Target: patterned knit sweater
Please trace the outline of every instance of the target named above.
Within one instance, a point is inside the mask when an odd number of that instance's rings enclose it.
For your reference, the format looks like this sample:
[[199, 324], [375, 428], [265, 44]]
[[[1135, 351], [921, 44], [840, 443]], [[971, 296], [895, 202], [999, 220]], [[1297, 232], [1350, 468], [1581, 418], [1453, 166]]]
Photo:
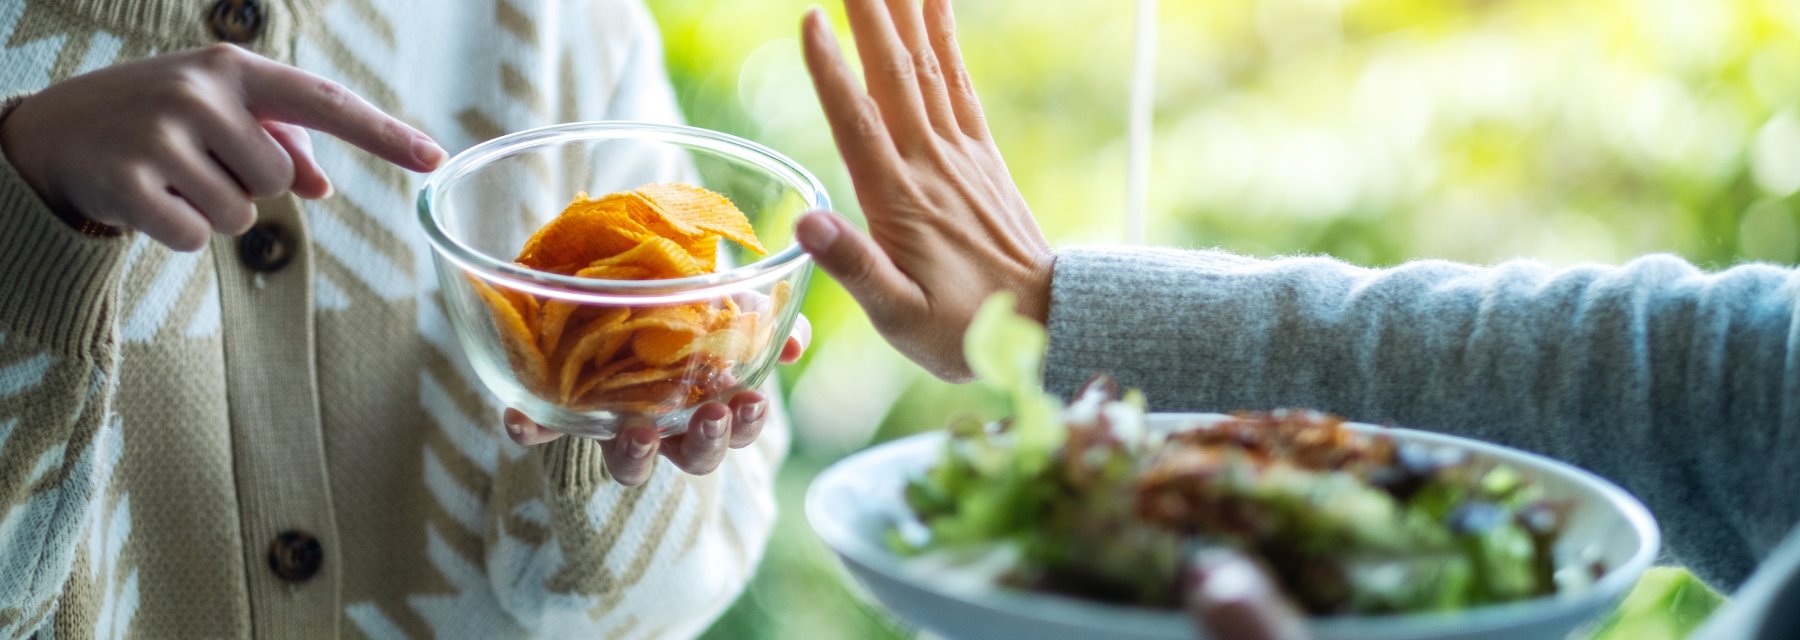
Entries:
[[[478, 384], [451, 335], [410, 201], [420, 179], [334, 140], [315, 135], [316, 154], [337, 188], [336, 196], [307, 203], [288, 197], [260, 203], [259, 220], [280, 225], [293, 240], [294, 259], [274, 272], [253, 271], [240, 257], [237, 240], [219, 236], [200, 253], [174, 253], [136, 233], [110, 239], [82, 236], [56, 219], [7, 162], [0, 158], [0, 637], [631, 637], [697, 635], [735, 598], [758, 561], [774, 515], [770, 478], [785, 452], [788, 432], [777, 414], [755, 447], [734, 453], [709, 477], [687, 476], [664, 462], [645, 486], [626, 490], [606, 477], [594, 442], [574, 437], [528, 451], [502, 434], [497, 404]], [[451, 153], [501, 133], [549, 123], [588, 119], [675, 120], [677, 116], [650, 16], [633, 0], [0, 0], [0, 95], [22, 95], [91, 69], [229, 38], [263, 55], [332, 78], [439, 140]], [[320, 553], [316, 573], [300, 580], [289, 565], [308, 549]]]

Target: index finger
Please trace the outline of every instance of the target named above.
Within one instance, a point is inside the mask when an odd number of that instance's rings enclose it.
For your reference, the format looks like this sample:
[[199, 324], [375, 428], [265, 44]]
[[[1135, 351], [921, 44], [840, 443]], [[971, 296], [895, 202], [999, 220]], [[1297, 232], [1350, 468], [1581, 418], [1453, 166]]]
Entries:
[[868, 189], [873, 192], [882, 181], [899, 174], [899, 155], [878, 108], [859, 85], [844, 61], [836, 40], [821, 11], [815, 7], [807, 12], [803, 24], [804, 58], [837, 146], [849, 169], [852, 181], [859, 190]]
[[435, 169], [446, 153], [428, 136], [380, 110], [337, 82], [257, 56], [248, 56], [240, 81], [247, 108], [258, 118], [293, 124], [327, 133], [406, 169], [423, 172]]

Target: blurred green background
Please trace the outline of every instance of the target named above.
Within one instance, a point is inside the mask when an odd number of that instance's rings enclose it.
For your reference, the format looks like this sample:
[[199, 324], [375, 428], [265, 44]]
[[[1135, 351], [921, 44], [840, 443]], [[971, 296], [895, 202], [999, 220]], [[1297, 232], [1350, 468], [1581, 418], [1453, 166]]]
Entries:
[[[1484, 264], [1520, 256], [1560, 264], [1620, 261], [1645, 252], [1673, 252], [1711, 268], [1751, 259], [1792, 265], [1800, 255], [1800, 81], [1800, 6], [1783, 0], [1253, 0], [1165, 2], [1159, 10], [1157, 86], [1148, 235], [1164, 245], [1225, 248], [1257, 255], [1325, 253], [1376, 266], [1429, 256]], [[960, 41], [1000, 146], [1046, 234], [1058, 245], [1123, 241], [1128, 80], [1133, 39], [1131, 3], [1096, 0], [965, 0], [957, 6]], [[782, 371], [797, 434], [792, 457], [780, 476], [781, 520], [755, 582], [709, 635], [716, 638], [908, 638], [914, 633], [859, 598], [805, 524], [799, 504], [806, 484], [825, 464], [874, 442], [941, 425], [976, 400], [968, 390], [931, 380], [885, 345], [836, 283], [820, 276], [805, 303], [817, 336], [804, 362]], [[690, 123], [763, 141], [803, 162], [824, 180], [841, 212], [860, 215], [804, 70], [796, 37], [800, 16], [811, 0], [661, 0], [651, 3], [664, 31], [668, 65]], [[1644, 583], [1602, 634], [1610, 638], [1680, 637], [1718, 598], [1681, 571], [1658, 571]], [[827, 6], [849, 48], [841, 7]]]

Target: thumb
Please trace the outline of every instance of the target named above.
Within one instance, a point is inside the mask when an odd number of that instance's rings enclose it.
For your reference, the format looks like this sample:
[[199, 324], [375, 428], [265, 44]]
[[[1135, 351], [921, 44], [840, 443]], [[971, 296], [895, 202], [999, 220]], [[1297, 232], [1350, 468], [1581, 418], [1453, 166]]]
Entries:
[[906, 292], [917, 288], [888, 258], [873, 241], [851, 226], [843, 217], [828, 211], [812, 211], [804, 215], [796, 225], [795, 236], [801, 246], [825, 272], [841, 283], [864, 310], [871, 315], [882, 313]]

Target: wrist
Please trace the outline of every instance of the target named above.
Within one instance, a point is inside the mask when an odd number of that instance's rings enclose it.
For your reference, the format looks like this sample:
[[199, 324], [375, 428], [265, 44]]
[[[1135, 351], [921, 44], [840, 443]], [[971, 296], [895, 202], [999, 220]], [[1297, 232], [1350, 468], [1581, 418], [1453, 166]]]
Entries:
[[64, 207], [51, 207], [52, 212], [56, 214], [57, 218], [67, 225], [83, 235], [100, 238], [114, 237], [123, 233], [120, 228], [97, 222], [83, 216], [79, 213]]
[[26, 131], [29, 127], [17, 116], [27, 102], [29, 95], [19, 95], [0, 103], [0, 152], [13, 167], [16, 173], [58, 219], [71, 228], [85, 235], [95, 237], [110, 237], [119, 235], [122, 230], [88, 218], [53, 196], [54, 191], [44, 177], [41, 168], [37, 166], [38, 156], [25, 141]]
[[1051, 299], [1052, 281], [1056, 256], [1054, 252], [1046, 252], [1016, 292], [1015, 312], [1044, 326], [1048, 326], [1048, 316]]

